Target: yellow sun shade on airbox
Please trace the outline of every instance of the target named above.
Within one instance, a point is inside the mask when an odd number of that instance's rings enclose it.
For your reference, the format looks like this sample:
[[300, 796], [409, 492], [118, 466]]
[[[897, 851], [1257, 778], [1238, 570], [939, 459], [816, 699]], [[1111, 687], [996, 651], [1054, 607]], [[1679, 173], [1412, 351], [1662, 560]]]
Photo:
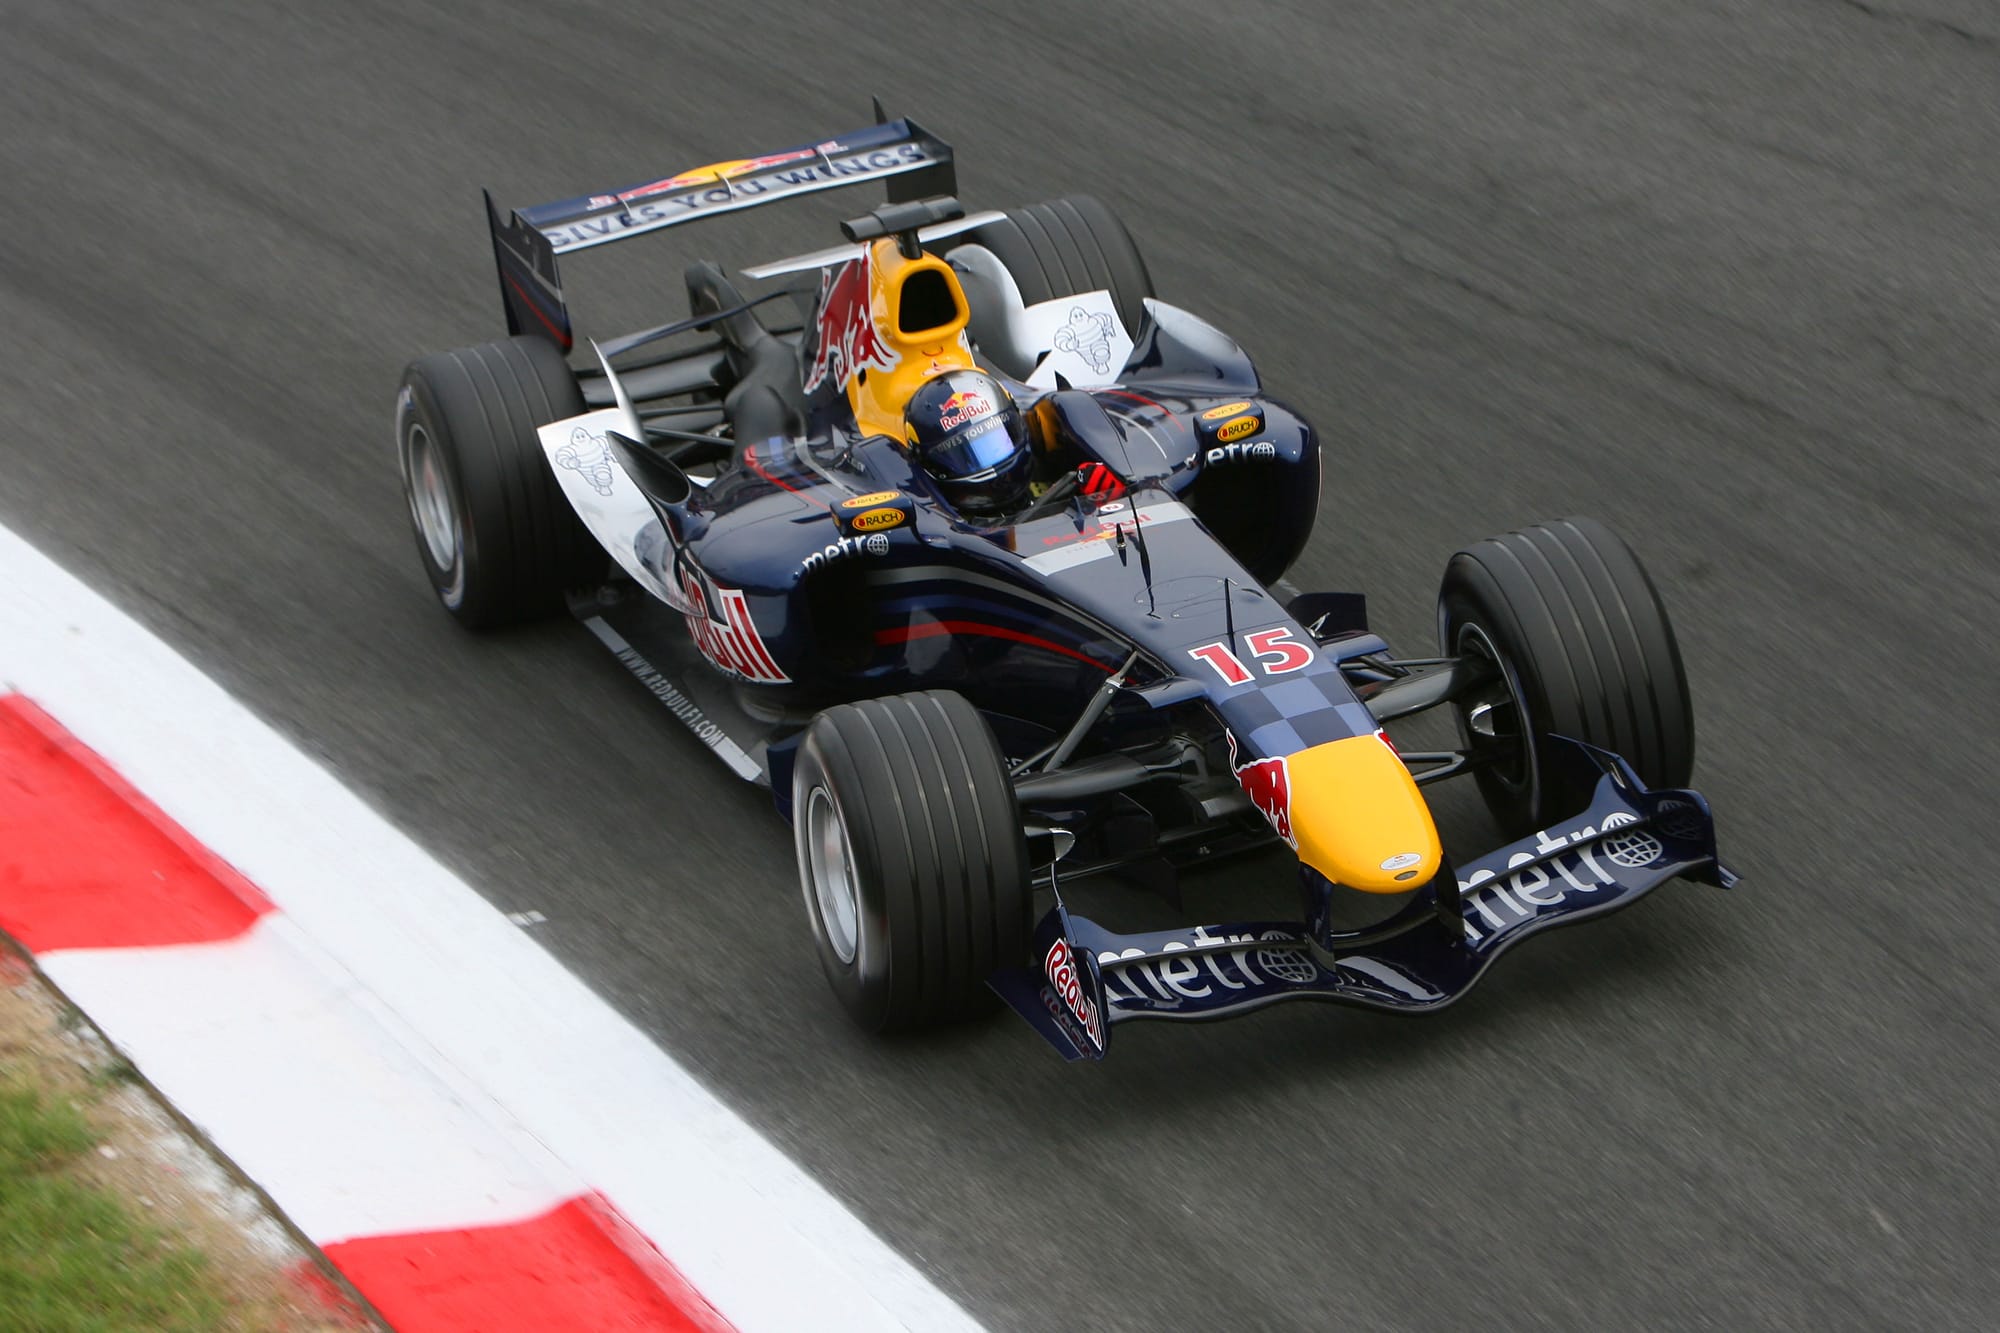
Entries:
[[1381, 735], [1368, 735], [1326, 743], [1289, 756], [1290, 820], [1300, 860], [1338, 884], [1371, 893], [1403, 893], [1429, 882], [1441, 861], [1441, 847], [1430, 810], [1407, 767]]

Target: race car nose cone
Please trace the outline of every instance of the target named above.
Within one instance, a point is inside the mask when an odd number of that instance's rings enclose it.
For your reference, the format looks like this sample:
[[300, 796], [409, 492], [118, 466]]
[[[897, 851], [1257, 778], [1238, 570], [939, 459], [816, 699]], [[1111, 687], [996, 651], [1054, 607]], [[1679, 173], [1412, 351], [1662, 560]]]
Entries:
[[1406, 765], [1379, 736], [1370, 735], [1326, 743], [1289, 756], [1291, 826], [1301, 860], [1333, 882], [1370, 893], [1403, 893], [1428, 882], [1438, 869], [1442, 851], [1429, 808]]

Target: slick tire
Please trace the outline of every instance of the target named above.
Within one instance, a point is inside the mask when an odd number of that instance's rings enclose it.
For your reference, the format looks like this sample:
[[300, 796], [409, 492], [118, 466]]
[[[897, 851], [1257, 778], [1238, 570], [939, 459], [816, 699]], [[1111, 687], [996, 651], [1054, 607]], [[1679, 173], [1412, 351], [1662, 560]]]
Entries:
[[405, 491], [421, 561], [441, 602], [465, 627], [487, 629], [541, 618], [561, 610], [565, 591], [602, 579], [609, 561], [560, 490], [535, 432], [539, 426], [580, 414], [585, 408], [576, 379], [559, 351], [544, 338], [515, 337], [508, 340], [424, 357], [407, 366], [396, 410], [397, 444]]
[[1442, 582], [1437, 616], [1444, 654], [1485, 660], [1496, 668], [1492, 684], [1454, 703], [1463, 742], [1481, 762], [1476, 777], [1490, 812], [1510, 835], [1526, 834], [1578, 813], [1587, 806], [1596, 776], [1553, 736], [1568, 736], [1622, 755], [1650, 787], [1685, 787], [1691, 776], [1696, 741], [1688, 685], [1671, 622], [1656, 589], [1630, 548], [1602, 524], [1589, 518], [1568, 518], [1480, 542], [1452, 556]]
[[1003, 219], [968, 232], [962, 239], [983, 246], [999, 259], [1013, 277], [1026, 305], [1097, 290], [1109, 290], [1126, 331], [1136, 334], [1144, 315], [1143, 300], [1155, 295], [1149, 272], [1129, 232], [1110, 209], [1093, 197], [1079, 195], [1007, 210]]
[[992, 1010], [995, 999], [985, 983], [998, 968], [1020, 964], [1029, 952], [1032, 897], [1024, 836], [1002, 752], [983, 717], [957, 693], [931, 690], [833, 707], [815, 717], [800, 747], [793, 773], [793, 819], [805, 906], [825, 972], [841, 1002], [860, 1027], [877, 1033], [942, 1026]]

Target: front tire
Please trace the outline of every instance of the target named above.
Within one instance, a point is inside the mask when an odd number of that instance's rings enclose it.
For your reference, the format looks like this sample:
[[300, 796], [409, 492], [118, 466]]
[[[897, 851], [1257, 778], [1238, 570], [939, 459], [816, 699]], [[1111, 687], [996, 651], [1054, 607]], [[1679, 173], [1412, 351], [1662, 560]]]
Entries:
[[1630, 548], [1599, 521], [1573, 517], [1490, 539], [1455, 553], [1448, 565], [1439, 599], [1440, 642], [1445, 655], [1483, 661], [1492, 668], [1489, 685], [1453, 702], [1463, 742], [1479, 762], [1477, 781], [1491, 813], [1511, 836], [1533, 832], [1580, 811], [1590, 800], [1595, 776], [1569, 759], [1553, 736], [1567, 736], [1622, 755], [1649, 787], [1683, 787], [1690, 779], [1694, 754], [1694, 725], [1687, 680], [1670, 619], [1652, 583]]
[[806, 908], [827, 978], [856, 1023], [875, 1033], [938, 1026], [988, 1012], [994, 1001], [985, 981], [998, 969], [1026, 959], [1030, 937], [1032, 897], [1025, 841], [1003, 755], [984, 718], [958, 693], [930, 691], [836, 706], [816, 716], [799, 748], [792, 781], [795, 840]]
[[564, 592], [602, 578], [608, 559], [561, 492], [537, 436], [537, 427], [580, 414], [586, 409], [576, 379], [559, 351], [544, 338], [516, 337], [506, 341], [428, 356], [409, 364], [398, 400], [396, 425], [399, 459], [420, 558], [441, 604], [468, 628], [483, 629], [541, 618], [562, 609]]

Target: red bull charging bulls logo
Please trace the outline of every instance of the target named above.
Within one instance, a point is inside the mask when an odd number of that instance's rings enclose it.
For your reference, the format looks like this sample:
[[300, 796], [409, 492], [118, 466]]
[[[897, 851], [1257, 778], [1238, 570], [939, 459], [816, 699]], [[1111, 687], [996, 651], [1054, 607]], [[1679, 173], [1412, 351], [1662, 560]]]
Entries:
[[1230, 761], [1233, 773], [1252, 802], [1287, 844], [1296, 848], [1297, 842], [1292, 826], [1289, 771], [1286, 759], [1282, 756], [1258, 760], [1237, 767], [1237, 743], [1233, 734], [1228, 734]]
[[986, 396], [974, 390], [966, 390], [952, 393], [946, 400], [942, 408], [939, 425], [942, 430], [951, 430], [991, 414], [994, 410], [991, 402]]
[[836, 385], [844, 385], [861, 369], [893, 370], [899, 355], [880, 338], [871, 313], [870, 262], [865, 254], [823, 275], [812, 360], [807, 370], [803, 388], [810, 394], [830, 377]]
[[1076, 1019], [1083, 1025], [1091, 1040], [1102, 1050], [1104, 1043], [1101, 1018], [1097, 1007], [1086, 994], [1079, 968], [1066, 941], [1058, 938], [1050, 947], [1044, 959], [1044, 972], [1055, 992]]
[[683, 615], [690, 635], [701, 654], [725, 673], [755, 682], [788, 683], [789, 678], [778, 666], [758, 632], [744, 594], [740, 590], [721, 588], [689, 562], [683, 565], [677, 578], [685, 601]]

